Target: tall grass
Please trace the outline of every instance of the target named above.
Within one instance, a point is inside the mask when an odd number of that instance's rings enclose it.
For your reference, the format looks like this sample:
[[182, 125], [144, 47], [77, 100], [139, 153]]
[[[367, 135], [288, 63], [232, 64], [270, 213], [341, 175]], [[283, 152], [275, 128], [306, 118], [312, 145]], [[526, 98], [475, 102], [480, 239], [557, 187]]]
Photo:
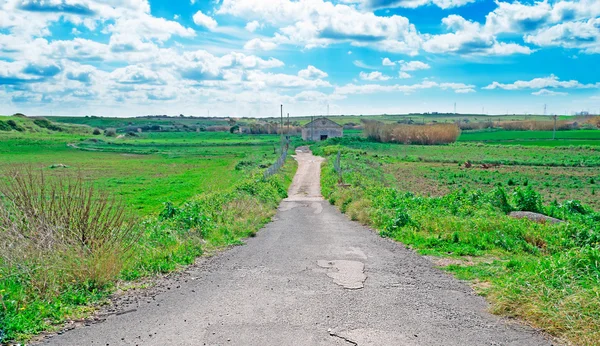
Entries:
[[369, 139], [380, 142], [388, 142], [409, 144], [432, 145], [447, 144], [456, 142], [460, 134], [460, 128], [455, 124], [412, 125], [394, 124], [387, 124], [376, 121], [364, 121], [364, 133]]
[[37, 276], [52, 276], [60, 273], [58, 281], [92, 282], [97, 285], [103, 285], [117, 276], [130, 249], [138, 236], [135, 224], [128, 216], [120, 201], [84, 182], [80, 176], [62, 176], [48, 179], [41, 171], [37, 172], [30, 170], [15, 171], [9, 173], [0, 188], [4, 201], [0, 205], [0, 252], [3, 262], [14, 268], [19, 268]]
[[[554, 121], [540, 121], [529, 120], [525, 121], [516, 121], [498, 122], [497, 126], [505, 130], [526, 131], [550, 131], [554, 129]], [[578, 128], [577, 124], [572, 121], [557, 121], [556, 126], [556, 130], [569, 130]]]
[[596, 117], [592, 117], [586, 120], [586, 123], [596, 127], [600, 129], [600, 116], [594, 116]]
[[118, 277], [131, 253], [139, 234], [135, 221], [130, 219], [120, 201], [97, 189], [77, 176], [46, 177], [41, 171], [25, 170], [17, 170], [7, 173], [0, 183], [0, 343], [11, 340], [24, 339], [45, 329], [51, 324], [60, 322], [64, 317], [81, 311], [80, 307], [91, 301], [95, 301], [106, 292], [105, 288]]
[[461, 130], [478, 130], [489, 129], [494, 128], [494, 123], [491, 121], [476, 122], [466, 121], [457, 121], [457, 124]]

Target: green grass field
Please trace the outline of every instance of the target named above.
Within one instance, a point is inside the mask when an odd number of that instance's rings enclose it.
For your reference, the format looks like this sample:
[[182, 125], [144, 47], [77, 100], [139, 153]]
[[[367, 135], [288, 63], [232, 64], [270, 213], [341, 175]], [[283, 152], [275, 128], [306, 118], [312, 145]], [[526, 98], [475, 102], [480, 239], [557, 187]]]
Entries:
[[[250, 160], [257, 163], [274, 161], [276, 156], [273, 149], [278, 146], [279, 136], [243, 136], [226, 133], [157, 133], [143, 134], [140, 138], [128, 139], [118, 139], [95, 136], [85, 136], [69, 134], [14, 133], [4, 134], [0, 133], [0, 169], [8, 169], [20, 165], [42, 168], [50, 174], [80, 174], [100, 187], [121, 196], [128, 205], [145, 215], [158, 212], [164, 202], [180, 203], [202, 192], [224, 189], [243, 177], [247, 173], [234, 168], [241, 160]], [[51, 169], [50, 167], [57, 164], [64, 164], [69, 168]], [[101, 140], [101, 142], [91, 143], [88, 139]]]
[[583, 130], [557, 131], [554, 139], [553, 131], [516, 131], [495, 130], [491, 131], [463, 131], [458, 142], [480, 142], [492, 144], [531, 145], [529, 146], [551, 146], [555, 147], [564, 146], [577, 146], [600, 145], [600, 130]]
[[[93, 249], [79, 243], [57, 241], [56, 246], [39, 251], [34, 239], [19, 245], [24, 249], [7, 247], [0, 257], [0, 345], [9, 342], [24, 342], [42, 331], [60, 329], [64, 320], [86, 317], [118, 287], [128, 281], [171, 271], [190, 264], [207, 250], [241, 243], [242, 239], [251, 236], [269, 221], [287, 190], [295, 171], [295, 163], [290, 157], [280, 173], [265, 179], [261, 173], [280, 156], [280, 137], [275, 135], [240, 135], [227, 132], [155, 132], [115, 137], [93, 135], [91, 127], [58, 123], [35, 122], [30, 118], [0, 117], [3, 122], [12, 121], [9, 130], [0, 130], [0, 184], [6, 183], [15, 172], [42, 172], [48, 181], [73, 181], [80, 176], [98, 191], [122, 200], [123, 210], [135, 220], [135, 242], [114, 246], [122, 252], [96, 254]], [[11, 224], [10, 219], [0, 219], [0, 238], [3, 244], [10, 244]], [[56, 230], [74, 226], [60, 224]], [[5, 201], [0, 193], [0, 204]], [[33, 185], [33, 191], [41, 187]]]
[[[519, 318], [572, 344], [596, 344], [600, 337], [600, 301], [597, 296], [600, 289], [600, 205], [598, 195], [600, 152], [594, 147], [563, 147], [495, 145], [461, 143], [445, 146], [409, 146], [370, 142], [359, 138], [347, 137], [313, 145], [313, 151], [328, 158], [322, 174], [323, 195], [353, 219], [374, 227], [383, 235], [408, 245], [460, 278], [471, 282], [475, 290], [489, 299], [492, 311], [502, 315]], [[507, 217], [508, 212], [525, 210], [541, 213], [568, 221], [561, 224], [541, 224]], [[340, 176], [334, 169], [335, 156], [340, 150], [343, 186], [338, 185]], [[485, 162], [502, 164], [486, 169], [480, 166]], [[464, 168], [465, 160], [475, 163], [472, 168]]]

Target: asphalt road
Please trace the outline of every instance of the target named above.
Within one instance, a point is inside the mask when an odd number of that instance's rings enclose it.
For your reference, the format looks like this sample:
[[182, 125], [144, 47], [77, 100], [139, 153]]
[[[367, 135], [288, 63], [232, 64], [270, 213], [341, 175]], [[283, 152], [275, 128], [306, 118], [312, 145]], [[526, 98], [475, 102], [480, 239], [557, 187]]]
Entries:
[[299, 169], [290, 191], [290, 198], [282, 203], [276, 218], [244, 246], [234, 248], [210, 259], [190, 273], [190, 280], [182, 280], [154, 298], [143, 302], [134, 311], [109, 317], [105, 322], [80, 328], [46, 340], [48, 345], [340, 345], [551, 345], [550, 341], [540, 333], [487, 313], [485, 301], [464, 284], [436, 268], [426, 259], [348, 219], [320, 197], [318, 184], [320, 159], [308, 153], [298, 153]]

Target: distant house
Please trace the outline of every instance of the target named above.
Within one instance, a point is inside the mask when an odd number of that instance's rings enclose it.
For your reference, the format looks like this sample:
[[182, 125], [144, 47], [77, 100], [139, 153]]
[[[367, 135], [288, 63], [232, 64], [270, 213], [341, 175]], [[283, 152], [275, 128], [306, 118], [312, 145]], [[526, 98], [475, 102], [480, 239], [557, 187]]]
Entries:
[[310, 141], [321, 141], [326, 139], [331, 138], [343, 137], [343, 126], [340, 125], [326, 118], [317, 118], [305, 125], [302, 130], [302, 139]]

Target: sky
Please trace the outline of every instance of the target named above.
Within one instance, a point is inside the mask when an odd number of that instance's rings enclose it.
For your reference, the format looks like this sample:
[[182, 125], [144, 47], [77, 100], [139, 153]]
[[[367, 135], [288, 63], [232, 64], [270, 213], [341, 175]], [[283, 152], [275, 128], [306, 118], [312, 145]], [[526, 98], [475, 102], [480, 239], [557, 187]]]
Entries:
[[497, 114], [568, 114], [581, 111], [600, 112], [600, 0], [549, 0], [545, 1], [479, 0], [0, 0], [0, 114], [130, 116], [153, 114], [242, 117], [267, 117], [279, 115], [281, 105], [292, 116], [328, 114], [403, 114], [413, 112], [455, 112]]

